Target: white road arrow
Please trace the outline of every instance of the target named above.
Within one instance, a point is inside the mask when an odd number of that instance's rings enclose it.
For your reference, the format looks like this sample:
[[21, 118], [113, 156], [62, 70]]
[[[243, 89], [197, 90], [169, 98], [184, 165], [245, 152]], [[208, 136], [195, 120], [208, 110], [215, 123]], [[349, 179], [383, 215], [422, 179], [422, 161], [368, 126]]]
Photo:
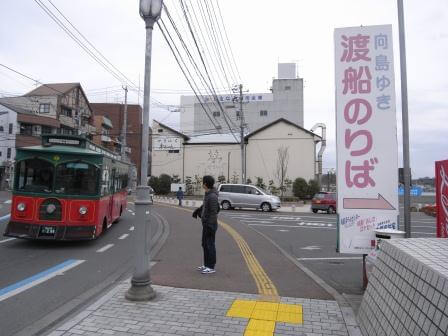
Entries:
[[304, 250], [318, 250], [322, 249], [318, 246], [308, 246], [300, 249]]

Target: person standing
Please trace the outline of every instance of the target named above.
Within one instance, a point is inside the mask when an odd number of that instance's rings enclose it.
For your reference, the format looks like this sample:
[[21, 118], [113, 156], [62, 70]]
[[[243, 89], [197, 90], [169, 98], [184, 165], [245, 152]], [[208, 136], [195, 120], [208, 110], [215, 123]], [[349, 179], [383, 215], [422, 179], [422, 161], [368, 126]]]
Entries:
[[182, 201], [184, 197], [184, 193], [181, 186], [180, 188], [179, 186], [179, 189], [176, 194], [177, 198], [179, 202], [179, 206], [182, 206]]
[[202, 222], [202, 245], [204, 257], [204, 264], [196, 269], [203, 274], [211, 274], [215, 273], [216, 257], [215, 237], [218, 225], [218, 215], [220, 208], [218, 198], [218, 192], [214, 187], [215, 181], [212, 176], [203, 176], [203, 186], [205, 193], [203, 204], [200, 208], [196, 209], [193, 213], [194, 218], [200, 217]]

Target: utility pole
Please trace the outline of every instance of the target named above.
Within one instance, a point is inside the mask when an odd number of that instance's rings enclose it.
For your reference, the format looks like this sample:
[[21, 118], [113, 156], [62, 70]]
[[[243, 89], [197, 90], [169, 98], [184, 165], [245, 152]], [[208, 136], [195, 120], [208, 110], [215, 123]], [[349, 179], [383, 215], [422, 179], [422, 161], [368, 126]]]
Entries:
[[397, 0], [398, 10], [399, 32], [400, 54], [401, 85], [402, 109], [403, 157], [404, 192], [404, 215], [405, 237], [410, 239], [411, 235], [411, 225], [410, 202], [410, 186], [411, 182], [410, 163], [409, 138], [408, 104], [407, 85], [407, 73], [406, 58], [405, 35], [404, 13], [403, 6], [403, 0]]
[[127, 134], [127, 100], [128, 88], [129, 87], [125, 86], [123, 88], [125, 92], [125, 99], [124, 112], [122, 128], [121, 154], [122, 160], [126, 161], [127, 156], [126, 152], [127, 140], [126, 142]]
[[241, 164], [242, 170], [241, 168], [242, 176], [241, 174], [242, 183], [245, 184], [246, 182], [246, 169], [245, 150], [244, 129], [244, 123], [243, 102], [243, 86], [241, 83], [239, 86], [239, 90], [240, 100], [239, 98], [240, 106], [240, 130], [241, 152]]

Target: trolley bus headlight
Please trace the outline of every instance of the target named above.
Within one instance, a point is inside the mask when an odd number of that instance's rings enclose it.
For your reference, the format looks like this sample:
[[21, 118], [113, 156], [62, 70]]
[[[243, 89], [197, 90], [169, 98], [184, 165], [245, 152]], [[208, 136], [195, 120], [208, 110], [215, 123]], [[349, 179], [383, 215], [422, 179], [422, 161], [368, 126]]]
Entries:
[[86, 214], [88, 210], [87, 211], [87, 207], [83, 206], [82, 205], [79, 209], [79, 213], [82, 215], [85, 215]]
[[47, 204], [46, 211], [49, 214], [55, 213], [53, 212], [56, 210], [56, 206], [53, 204], [49, 204], [48, 206]]
[[25, 211], [26, 207], [25, 203], [19, 203], [17, 206], [17, 210], [21, 212]]

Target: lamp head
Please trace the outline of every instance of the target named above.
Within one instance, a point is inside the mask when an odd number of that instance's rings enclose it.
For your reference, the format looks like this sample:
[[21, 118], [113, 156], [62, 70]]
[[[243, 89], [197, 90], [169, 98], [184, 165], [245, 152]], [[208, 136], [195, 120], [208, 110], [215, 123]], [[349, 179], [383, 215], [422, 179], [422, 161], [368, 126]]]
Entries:
[[163, 0], [140, 0], [140, 15], [144, 20], [151, 19], [156, 22], [160, 17], [163, 5]]

